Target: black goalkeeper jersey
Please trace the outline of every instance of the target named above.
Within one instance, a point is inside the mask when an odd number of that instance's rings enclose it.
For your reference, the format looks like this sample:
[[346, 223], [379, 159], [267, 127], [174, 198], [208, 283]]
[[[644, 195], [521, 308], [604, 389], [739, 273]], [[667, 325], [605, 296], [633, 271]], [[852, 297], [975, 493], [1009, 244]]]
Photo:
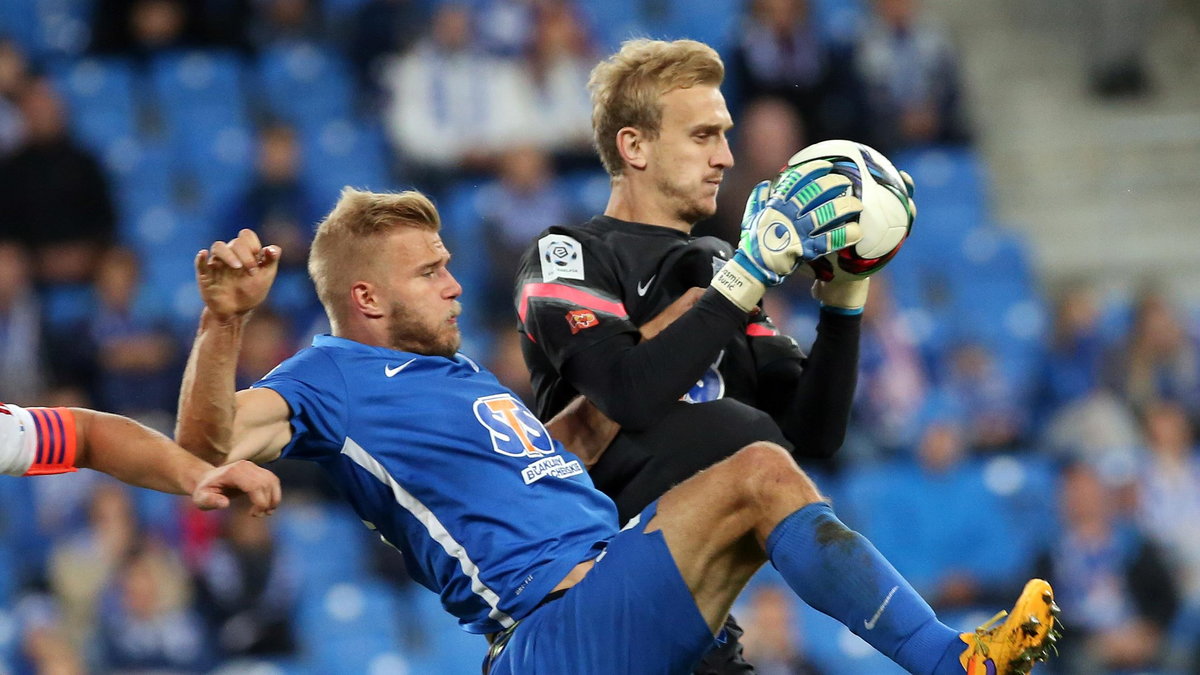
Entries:
[[[656, 316], [691, 287], [708, 287], [715, 270], [733, 254], [730, 244], [713, 237], [693, 237], [677, 230], [597, 216], [579, 226], [550, 228], [526, 251], [517, 274], [515, 298], [525, 360], [531, 371], [538, 415], [545, 420], [558, 412], [578, 393], [585, 393], [600, 409], [627, 428], [652, 424], [668, 405], [678, 401], [701, 402], [729, 397], [768, 412], [785, 414], [794, 405], [806, 360], [795, 340], [781, 334], [762, 311], [750, 317], [712, 289], [693, 308], [654, 339], [642, 342], [637, 328]], [[837, 446], [844, 431], [857, 368], [858, 318], [823, 314], [821, 320], [831, 351], [842, 354], [834, 373], [838, 389], [848, 387], [844, 409], [833, 412]]]

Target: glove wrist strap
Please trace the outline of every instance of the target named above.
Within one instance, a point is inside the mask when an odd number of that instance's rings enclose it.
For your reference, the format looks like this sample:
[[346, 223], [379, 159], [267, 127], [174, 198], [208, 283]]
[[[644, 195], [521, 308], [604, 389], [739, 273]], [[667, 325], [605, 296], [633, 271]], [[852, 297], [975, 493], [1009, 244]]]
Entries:
[[765, 293], [765, 284], [735, 258], [725, 263], [712, 279], [711, 286], [744, 311], [748, 313], [754, 310]]

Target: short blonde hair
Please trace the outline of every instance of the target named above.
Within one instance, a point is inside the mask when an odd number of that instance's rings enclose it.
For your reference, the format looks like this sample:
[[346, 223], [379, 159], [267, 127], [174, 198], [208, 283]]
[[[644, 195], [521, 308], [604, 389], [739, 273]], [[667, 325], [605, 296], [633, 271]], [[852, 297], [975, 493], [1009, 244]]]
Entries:
[[331, 321], [336, 323], [346, 319], [342, 312], [345, 304], [343, 294], [358, 279], [375, 276], [376, 270], [370, 269], [378, 263], [373, 251], [378, 247], [380, 238], [400, 227], [409, 227], [433, 231], [440, 230], [440, 216], [431, 200], [419, 191], [405, 191], [397, 193], [376, 193], [345, 187], [333, 209], [318, 226], [309, 252], [308, 269], [319, 298]]
[[724, 79], [724, 64], [714, 48], [694, 40], [665, 41], [645, 39], [624, 41], [620, 50], [594, 67], [588, 83], [592, 104], [593, 143], [607, 172], [613, 177], [621, 174], [624, 168], [616, 140], [617, 132], [626, 127], [635, 127], [655, 139], [660, 129], [662, 112], [660, 98], [669, 91], [701, 84], [719, 86]]

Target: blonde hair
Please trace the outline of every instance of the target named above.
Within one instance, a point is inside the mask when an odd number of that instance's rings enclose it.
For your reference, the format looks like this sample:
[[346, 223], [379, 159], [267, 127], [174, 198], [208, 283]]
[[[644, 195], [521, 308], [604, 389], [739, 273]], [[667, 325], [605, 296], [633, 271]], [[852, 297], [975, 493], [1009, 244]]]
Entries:
[[318, 226], [309, 252], [308, 269], [319, 298], [331, 321], [337, 323], [343, 320], [344, 293], [353, 282], [364, 277], [376, 277], [379, 270], [371, 269], [378, 264], [374, 251], [379, 245], [379, 240], [401, 226], [434, 231], [440, 230], [440, 216], [430, 199], [418, 191], [405, 191], [397, 193], [376, 193], [345, 187], [333, 209]]
[[672, 90], [700, 85], [720, 85], [724, 76], [724, 66], [717, 52], [709, 46], [694, 40], [665, 41], [645, 39], [625, 41], [618, 52], [596, 65], [591, 72], [588, 85], [592, 101], [593, 142], [603, 164], [611, 177], [622, 173], [624, 168], [615, 137], [622, 127], [635, 127], [655, 139], [660, 129], [662, 112], [660, 97]]

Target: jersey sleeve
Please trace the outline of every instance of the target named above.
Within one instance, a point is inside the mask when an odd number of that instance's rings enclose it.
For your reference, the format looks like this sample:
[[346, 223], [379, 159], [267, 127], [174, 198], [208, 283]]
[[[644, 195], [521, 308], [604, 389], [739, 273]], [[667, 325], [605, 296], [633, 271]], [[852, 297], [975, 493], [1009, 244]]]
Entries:
[[0, 404], [0, 473], [29, 476], [58, 474], [76, 471], [75, 462], [77, 446], [77, 437], [74, 416], [68, 408], [23, 408], [9, 404]]
[[520, 330], [542, 349], [557, 371], [573, 355], [615, 335], [627, 333], [636, 337], [639, 333], [623, 303], [621, 289], [615, 265], [585, 241], [552, 229], [527, 250], [518, 272], [515, 300]]
[[315, 460], [334, 455], [340, 452], [345, 441], [348, 410], [348, 389], [341, 371], [328, 355], [311, 347], [290, 358], [253, 385], [252, 388], [268, 388], [282, 396], [289, 406], [291, 414], [292, 437], [281, 453], [281, 457]]

